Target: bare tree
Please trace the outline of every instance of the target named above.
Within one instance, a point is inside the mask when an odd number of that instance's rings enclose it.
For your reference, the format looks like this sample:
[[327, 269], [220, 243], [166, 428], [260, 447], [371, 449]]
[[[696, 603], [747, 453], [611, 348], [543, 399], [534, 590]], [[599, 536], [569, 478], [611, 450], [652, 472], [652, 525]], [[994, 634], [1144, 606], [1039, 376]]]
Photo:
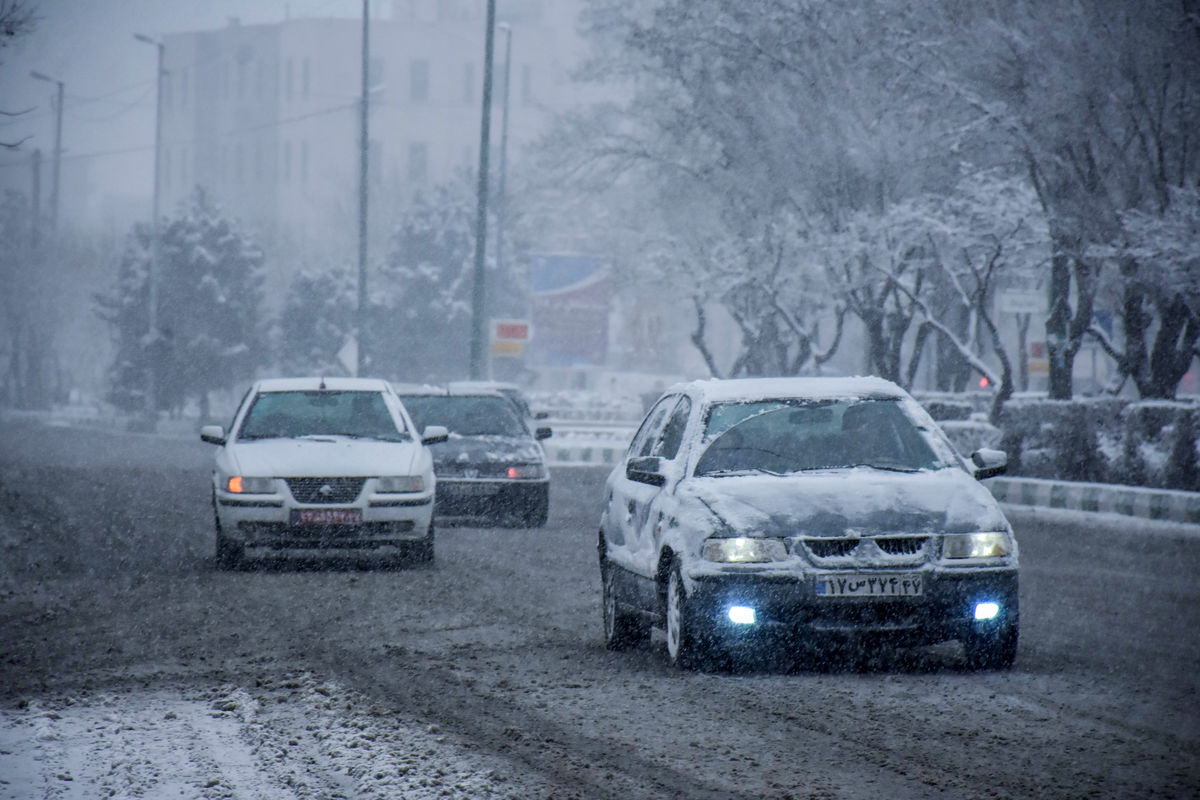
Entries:
[[[7, 47], [11, 42], [32, 32], [38, 19], [35, 15], [32, 7], [27, 0], [0, 0], [0, 48]], [[0, 141], [0, 146], [9, 149], [16, 149], [31, 137], [27, 136], [15, 142]], [[33, 109], [15, 111], [0, 109], [0, 116], [15, 117], [27, 113]]]

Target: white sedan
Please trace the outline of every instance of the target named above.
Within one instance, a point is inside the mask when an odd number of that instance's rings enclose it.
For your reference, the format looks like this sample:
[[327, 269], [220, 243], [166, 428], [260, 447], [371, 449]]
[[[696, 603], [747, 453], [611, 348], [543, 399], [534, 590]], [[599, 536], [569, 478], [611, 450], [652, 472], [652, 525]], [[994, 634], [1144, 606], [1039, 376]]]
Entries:
[[387, 381], [355, 378], [294, 378], [259, 380], [244, 396], [228, 433], [219, 425], [201, 428], [201, 439], [217, 446], [212, 491], [216, 525], [216, 558], [220, 568], [234, 568], [242, 562], [247, 549], [400, 548], [416, 561], [432, 561], [434, 553], [433, 503], [436, 484], [428, 445], [447, 439], [445, 427], [432, 426], [419, 434]]
[[923, 409], [896, 384], [876, 378], [779, 378], [696, 382], [674, 386], [653, 407], [607, 482], [599, 543], [606, 644], [614, 650], [646, 642], [653, 624], [665, 628], [668, 656], [681, 667], [734, 659], [740, 651], [771, 643], [809, 654], [846, 642], [868, 648], [927, 644], [953, 639], [962, 641], [969, 666], [1001, 669], [1014, 663], [1019, 630], [1017, 545], [1010, 525], [980, 479], [1004, 472], [1007, 457], [1000, 451], [980, 450], [964, 461]]

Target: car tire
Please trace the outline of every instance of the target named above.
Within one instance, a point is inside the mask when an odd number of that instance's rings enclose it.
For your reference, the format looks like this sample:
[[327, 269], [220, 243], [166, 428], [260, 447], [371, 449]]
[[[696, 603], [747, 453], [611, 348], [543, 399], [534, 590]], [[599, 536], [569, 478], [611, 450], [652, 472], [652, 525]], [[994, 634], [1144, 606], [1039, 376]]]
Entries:
[[603, 613], [605, 644], [608, 650], [618, 651], [644, 646], [650, 637], [650, 627], [639, 615], [620, 609], [617, 604], [615, 580], [616, 576], [616, 568], [605, 559], [601, 561], [601, 571], [603, 598]]
[[539, 493], [538, 497], [525, 509], [522, 515], [522, 522], [524, 527], [529, 528], [540, 528], [545, 526], [548, 520], [549, 504], [548, 491]]
[[410, 559], [413, 563], [430, 564], [434, 562], [435, 556], [435, 528], [434, 523], [431, 519], [426, 537], [412, 545], [410, 552]]
[[222, 570], [235, 570], [241, 567], [244, 559], [244, 545], [240, 542], [227, 538], [224, 534], [216, 509], [214, 496], [214, 520], [216, 541], [215, 556], [217, 567]]
[[1017, 651], [1019, 634], [1016, 626], [1008, 625], [995, 630], [972, 633], [963, 639], [964, 652], [968, 668], [975, 670], [1009, 669], [1014, 663]]
[[702, 666], [705, 660], [705, 649], [701, 639], [697, 634], [697, 624], [690, 610], [679, 565], [675, 564], [672, 568], [668, 579], [665, 620], [668, 659], [675, 666], [682, 669], [696, 669]]

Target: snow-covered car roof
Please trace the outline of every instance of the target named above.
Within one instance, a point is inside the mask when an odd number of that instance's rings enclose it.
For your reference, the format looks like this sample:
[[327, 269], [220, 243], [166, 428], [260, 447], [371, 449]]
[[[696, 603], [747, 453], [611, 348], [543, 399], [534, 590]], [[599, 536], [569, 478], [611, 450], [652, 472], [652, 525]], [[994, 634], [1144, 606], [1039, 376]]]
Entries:
[[448, 382], [447, 387], [450, 392], [456, 394], [473, 394], [481, 391], [521, 391], [520, 387], [513, 383], [487, 380], [464, 380]]
[[402, 383], [392, 382], [391, 385], [394, 391], [399, 395], [447, 395], [448, 391], [443, 387], [430, 384], [410, 383]]
[[253, 388], [259, 392], [316, 391], [323, 389], [334, 391], [389, 391], [389, 383], [381, 379], [348, 377], [301, 377], [299, 378], [280, 378], [262, 379], [256, 382]]
[[697, 397], [704, 403], [748, 401], [769, 398], [849, 399], [867, 397], [884, 397], [907, 398], [907, 393], [893, 382], [877, 377], [857, 377], [796, 377], [774, 378], [718, 379], [700, 380], [678, 384], [668, 389], [667, 393], [685, 392]]

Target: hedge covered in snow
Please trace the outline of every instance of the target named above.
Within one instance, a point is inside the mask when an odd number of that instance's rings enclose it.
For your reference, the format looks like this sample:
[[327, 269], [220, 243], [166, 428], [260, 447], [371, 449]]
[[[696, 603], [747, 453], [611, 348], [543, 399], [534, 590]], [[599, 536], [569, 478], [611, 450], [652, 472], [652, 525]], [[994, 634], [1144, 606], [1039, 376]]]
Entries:
[[985, 393], [963, 395], [919, 395], [918, 398], [961, 449], [992, 444], [1008, 452], [1011, 476], [1057, 479], [1200, 491], [1200, 454], [1197, 449], [1197, 436], [1200, 432], [1200, 403], [1180, 401], [1133, 401], [1111, 397], [1081, 398], [1065, 401], [1019, 394], [1005, 405], [995, 428], [986, 422], [985, 413], [991, 398]]

